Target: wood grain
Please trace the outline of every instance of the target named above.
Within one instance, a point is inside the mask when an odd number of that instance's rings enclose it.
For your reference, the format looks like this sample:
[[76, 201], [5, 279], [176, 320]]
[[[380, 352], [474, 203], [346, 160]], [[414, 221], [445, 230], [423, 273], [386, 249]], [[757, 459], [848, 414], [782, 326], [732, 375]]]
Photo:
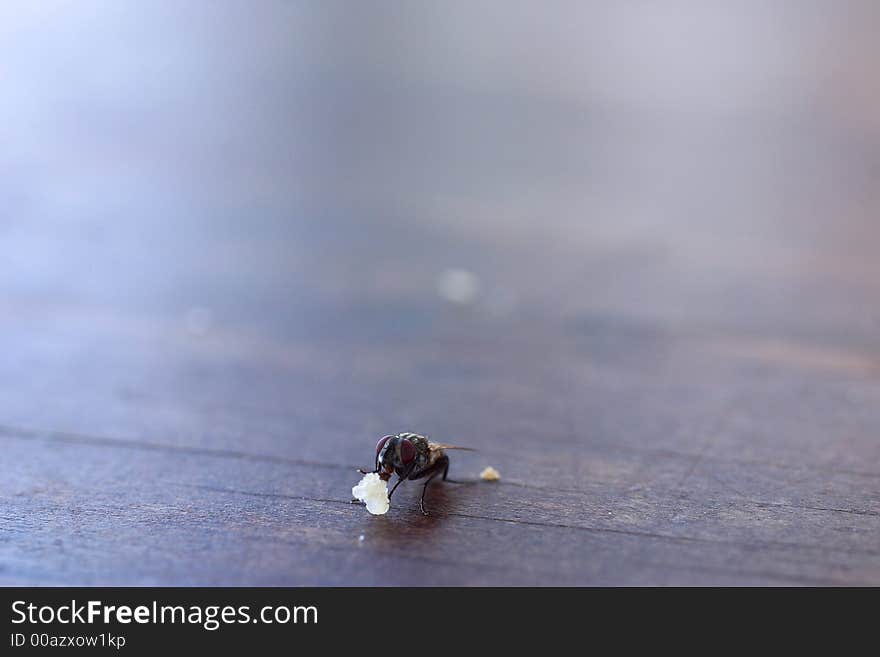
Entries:
[[[54, 17], [19, 16], [21, 35], [0, 45], [11, 72], [0, 156], [0, 339], [0, 585], [880, 585], [880, 195], [880, 139], [875, 10], [855, 3], [844, 16], [817, 5], [700, 9], [673, 3], [664, 17], [601, 3], [541, 11], [541, 21], [499, 8], [485, 15], [451, 3], [440, 16], [387, 5], [368, 16], [309, 3], [244, 10], [227, 4], [184, 11], [160, 4], [94, 18], [73, 7]], [[349, 501], [357, 467], [370, 465], [378, 436], [407, 429], [480, 450], [452, 455], [451, 476], [468, 483], [431, 485], [428, 518], [418, 512], [419, 485], [402, 485], [387, 516], [373, 517]], [[474, 299], [458, 304], [438, 294], [438, 281], [449, 268], [470, 271], [480, 287]], [[527, 29], [542, 51], [525, 58], [515, 36]], [[501, 471], [500, 483], [479, 482], [478, 473], [489, 464]]]

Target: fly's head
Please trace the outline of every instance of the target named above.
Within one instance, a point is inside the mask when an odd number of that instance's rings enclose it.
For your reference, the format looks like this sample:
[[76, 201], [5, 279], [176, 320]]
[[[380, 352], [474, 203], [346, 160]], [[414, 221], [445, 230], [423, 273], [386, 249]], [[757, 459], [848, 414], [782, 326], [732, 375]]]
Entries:
[[410, 469], [416, 457], [416, 447], [411, 440], [399, 435], [389, 435], [380, 439], [376, 446], [376, 471], [383, 480], [387, 481], [394, 472], [400, 474]]

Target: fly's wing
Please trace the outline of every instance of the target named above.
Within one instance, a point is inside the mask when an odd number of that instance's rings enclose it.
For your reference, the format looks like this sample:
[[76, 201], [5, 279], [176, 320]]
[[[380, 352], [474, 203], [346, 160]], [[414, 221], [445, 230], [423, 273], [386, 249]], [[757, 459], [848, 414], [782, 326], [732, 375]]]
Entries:
[[428, 444], [429, 451], [433, 452], [447, 450], [454, 450], [475, 451], [479, 451], [473, 448], [459, 446], [439, 443], [436, 443], [432, 441], [429, 441]]

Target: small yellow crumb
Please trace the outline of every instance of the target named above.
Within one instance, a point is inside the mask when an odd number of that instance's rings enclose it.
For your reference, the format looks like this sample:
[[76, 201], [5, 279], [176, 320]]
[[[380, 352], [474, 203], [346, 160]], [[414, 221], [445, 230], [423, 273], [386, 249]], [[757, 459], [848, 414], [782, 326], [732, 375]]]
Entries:
[[494, 468], [488, 465], [480, 474], [481, 479], [485, 481], [498, 481], [500, 478], [500, 473]]

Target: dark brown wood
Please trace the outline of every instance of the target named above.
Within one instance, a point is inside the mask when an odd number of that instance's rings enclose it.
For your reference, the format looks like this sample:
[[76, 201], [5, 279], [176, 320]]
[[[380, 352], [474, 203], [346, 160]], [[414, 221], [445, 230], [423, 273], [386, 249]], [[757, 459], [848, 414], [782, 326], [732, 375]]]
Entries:
[[[757, 5], [624, 10], [616, 3], [484, 16], [451, 5], [428, 16], [390, 4], [370, 16], [332, 12], [324, 3], [211, 8], [211, 17], [134, 3], [135, 9], [97, 19], [74, 7], [51, 16], [0, 16], [14, 38], [0, 40], [0, 59], [8, 73], [0, 132], [0, 384], [0, 584], [9, 585], [857, 585], [880, 584], [880, 115], [876, 9]], [[452, 484], [434, 480], [427, 493], [428, 518], [419, 512], [420, 482], [403, 483], [383, 518], [348, 502], [360, 467], [371, 467], [377, 438], [403, 430], [480, 450], [450, 453]], [[437, 290], [453, 269], [469, 271], [479, 290], [457, 302]], [[497, 484], [478, 480], [487, 464], [503, 475]]]

